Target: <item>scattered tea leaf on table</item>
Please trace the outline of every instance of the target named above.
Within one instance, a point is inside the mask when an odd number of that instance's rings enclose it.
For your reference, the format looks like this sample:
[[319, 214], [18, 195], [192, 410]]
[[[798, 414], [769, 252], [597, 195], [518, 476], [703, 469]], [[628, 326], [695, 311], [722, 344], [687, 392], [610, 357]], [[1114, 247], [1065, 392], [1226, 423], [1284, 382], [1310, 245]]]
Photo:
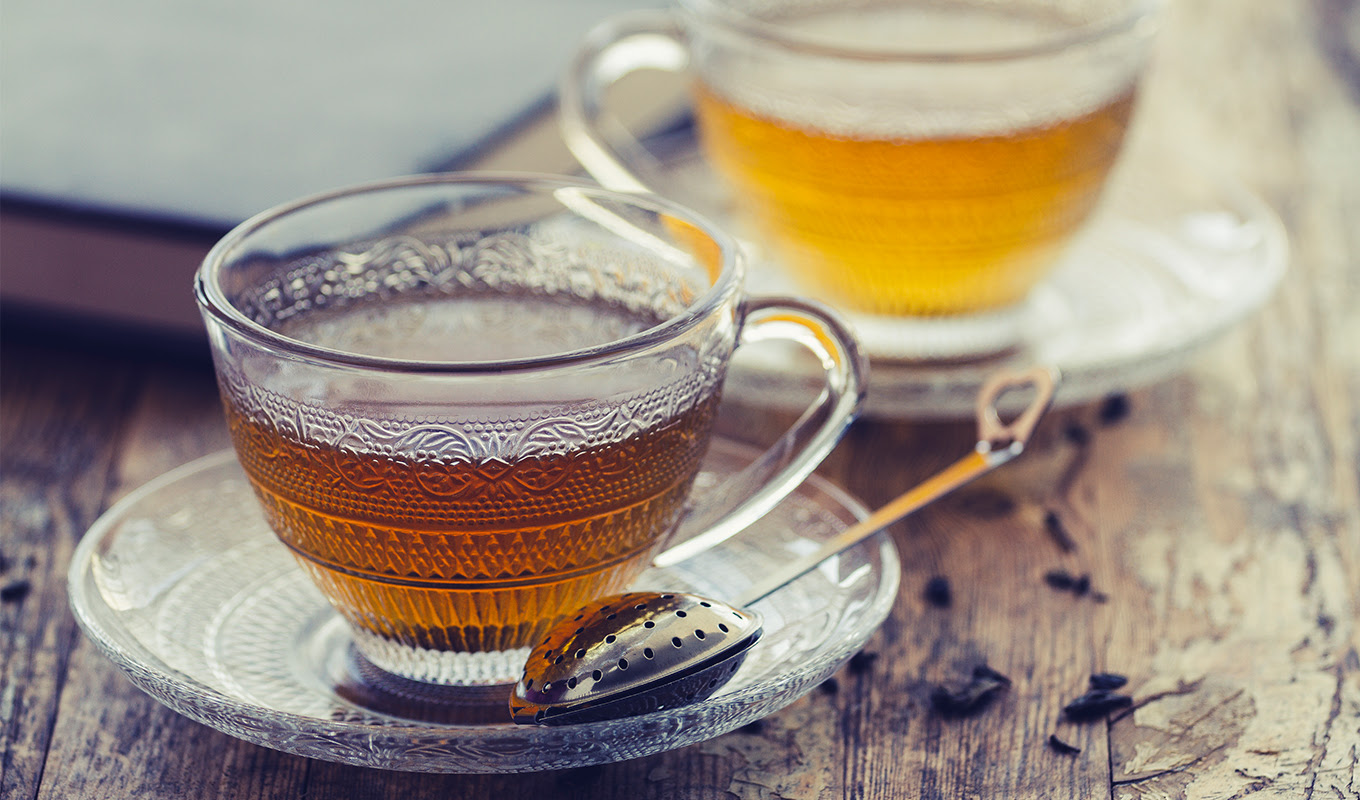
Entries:
[[929, 579], [926, 584], [923, 593], [924, 599], [931, 605], [938, 608], [948, 608], [952, 603], [952, 590], [948, 579], [944, 576], [937, 575]]
[[973, 668], [970, 679], [966, 683], [934, 686], [930, 694], [931, 706], [936, 712], [946, 716], [957, 717], [968, 716], [978, 712], [986, 707], [997, 693], [1010, 687], [1012, 680], [984, 663]]

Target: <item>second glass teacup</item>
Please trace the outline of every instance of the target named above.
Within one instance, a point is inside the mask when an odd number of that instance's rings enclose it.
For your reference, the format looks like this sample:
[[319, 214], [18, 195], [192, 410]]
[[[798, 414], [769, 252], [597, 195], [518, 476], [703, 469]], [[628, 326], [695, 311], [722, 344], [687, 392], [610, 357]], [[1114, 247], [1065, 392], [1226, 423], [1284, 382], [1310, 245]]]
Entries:
[[[408, 679], [447, 684], [504, 683], [517, 678], [530, 648], [550, 625], [595, 597], [623, 590], [670, 540], [702, 533], [702, 547], [733, 533], [775, 505], [825, 457], [853, 417], [862, 393], [864, 366], [854, 343], [834, 315], [798, 299], [755, 300], [744, 295], [737, 247], [703, 218], [659, 198], [615, 193], [584, 182], [535, 176], [444, 175], [393, 180], [330, 193], [266, 212], [229, 233], [208, 255], [195, 280], [235, 448], [273, 529], [352, 629], [359, 651], [377, 667]], [[707, 507], [690, 507], [690, 488], [708, 444], [729, 358], [737, 344], [771, 338], [793, 339], [812, 350], [825, 367], [827, 391], [783, 439]]]
[[629, 72], [646, 68], [687, 72], [693, 81], [692, 102], [703, 154], [730, 189], [732, 210], [804, 292], [860, 316], [918, 323], [909, 330], [920, 336], [935, 330], [940, 355], [966, 355], [1010, 345], [1020, 304], [1045, 276], [1095, 207], [1125, 138], [1161, 1], [1157, 0], [678, 0], [675, 12], [641, 12], [607, 21], [595, 30], [562, 81], [562, 128], [570, 148], [593, 176], [612, 187], [663, 190], [654, 163], [613, 122], [608, 87]]

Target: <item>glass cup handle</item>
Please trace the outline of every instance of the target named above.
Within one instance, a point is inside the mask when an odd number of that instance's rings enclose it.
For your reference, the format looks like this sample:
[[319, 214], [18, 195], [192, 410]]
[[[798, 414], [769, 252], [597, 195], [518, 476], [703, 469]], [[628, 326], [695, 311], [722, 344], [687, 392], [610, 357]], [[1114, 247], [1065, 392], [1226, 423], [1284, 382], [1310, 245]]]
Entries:
[[676, 15], [667, 11], [643, 10], [613, 17], [593, 29], [569, 65], [559, 85], [559, 123], [562, 136], [570, 151], [595, 179], [606, 187], [621, 191], [650, 192], [660, 183], [654, 178], [659, 172], [655, 160], [627, 129], [605, 107], [605, 95], [611, 85], [627, 74], [644, 69], [682, 72], [688, 67], [690, 58], [680, 23]]
[[805, 480], [835, 446], [856, 416], [866, 388], [867, 359], [860, 353], [847, 327], [834, 313], [817, 303], [791, 298], [773, 297], [746, 299], [739, 346], [770, 340], [796, 341], [819, 358], [825, 373], [825, 389], [784, 435], [758, 459], [705, 498], [701, 506], [691, 510], [681, 522], [676, 535], [680, 542], [655, 557], [654, 566], [672, 566], [733, 536], [762, 517]]

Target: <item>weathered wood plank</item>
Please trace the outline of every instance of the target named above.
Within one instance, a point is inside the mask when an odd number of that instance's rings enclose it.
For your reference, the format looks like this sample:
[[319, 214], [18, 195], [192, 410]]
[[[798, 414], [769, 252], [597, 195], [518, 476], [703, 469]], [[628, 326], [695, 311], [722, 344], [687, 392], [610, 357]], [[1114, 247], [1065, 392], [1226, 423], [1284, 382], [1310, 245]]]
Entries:
[[[0, 471], [5, 478], [0, 487], [0, 600], [0, 797], [35, 798], [48, 765], [48, 744], [71, 649], [79, 633], [66, 605], [65, 571], [75, 544], [103, 505], [122, 420], [136, 383], [135, 376], [98, 358], [7, 341], [3, 349], [4, 368], [0, 381]], [[55, 360], [62, 364], [60, 371], [46, 368]]]
[[[1046, 523], [1053, 491], [1090, 444], [1076, 445], [1060, 432], [1095, 411], [1085, 407], [1053, 416], [1040, 428], [1040, 435], [1026, 457], [910, 518], [895, 532], [904, 560], [903, 589], [895, 614], [884, 627], [881, 656], [872, 663], [873, 719], [856, 745], [878, 748], [879, 768], [865, 781], [888, 797], [1034, 797], [1049, 792], [1073, 797], [1100, 796], [1108, 788], [1108, 763], [1104, 740], [1089, 729], [1063, 729], [1058, 722], [1061, 704], [1079, 691], [1090, 673], [1108, 668], [1088, 633], [1097, 619], [1112, 612], [1112, 604], [1096, 602], [1092, 595], [1056, 591], [1043, 580], [1046, 573], [1059, 568], [1077, 576], [1088, 574], [1098, 590], [1105, 581], [1098, 564], [1084, 562], [1089, 529], [1070, 523], [1065, 530], [1078, 549], [1074, 553], [1059, 545]], [[866, 487], [885, 482], [883, 476], [924, 473], [959, 455], [975, 438], [970, 424], [968, 425], [867, 427], [852, 441], [873, 443], [852, 460], [858, 464], [850, 485]], [[1013, 684], [977, 713], [959, 718], [933, 709], [930, 696], [934, 687], [963, 680], [982, 662], [1010, 677]], [[953, 591], [950, 606], [941, 609], [922, 598], [926, 582], [936, 575], [947, 577]], [[1053, 733], [1082, 750], [1078, 755], [1060, 754], [1046, 744]], [[901, 488], [883, 485], [863, 494], [885, 496]], [[918, 464], [904, 467], [902, 454], [914, 454]]]
[[[52, 736], [49, 764], [81, 766], [51, 770], [44, 776], [42, 798], [67, 798], [301, 796], [309, 762], [250, 745], [178, 716], [139, 690], [87, 640], [74, 642]], [[150, 371], [127, 407], [118, 415], [125, 425], [107, 493], [111, 501], [169, 469], [229, 445], [212, 375], [205, 365], [162, 366]]]
[[[1329, 4], [1202, 2], [1178, 6], [1163, 54], [1167, 71], [1182, 77], [1162, 87], [1175, 132], [1203, 131], [1186, 141], [1211, 164], [1229, 169], [1261, 189], [1284, 217], [1293, 242], [1291, 274], [1265, 313], [1196, 364], [1185, 400], [1176, 409], [1185, 422], [1149, 425], [1143, 436], [1160, 438], [1179, 429], [1140, 465], [1125, 451], [1131, 478], [1147, 482], [1135, 495], [1143, 504], [1104, 526], [1124, 543], [1119, 573], [1136, 612], [1109, 631], [1111, 652], [1140, 665], [1136, 696], [1174, 692], [1115, 722], [1111, 732], [1116, 798], [1273, 796], [1350, 798], [1357, 792], [1360, 698], [1355, 621], [1360, 614], [1360, 519], [1357, 515], [1357, 359], [1356, 212], [1360, 205], [1360, 117], [1343, 74], [1324, 62], [1316, 38], [1341, 19], [1324, 20], [1316, 12]], [[1121, 507], [1100, 480], [1095, 488], [1104, 510]], [[1120, 470], [1117, 463], [1102, 463], [1095, 474]]]

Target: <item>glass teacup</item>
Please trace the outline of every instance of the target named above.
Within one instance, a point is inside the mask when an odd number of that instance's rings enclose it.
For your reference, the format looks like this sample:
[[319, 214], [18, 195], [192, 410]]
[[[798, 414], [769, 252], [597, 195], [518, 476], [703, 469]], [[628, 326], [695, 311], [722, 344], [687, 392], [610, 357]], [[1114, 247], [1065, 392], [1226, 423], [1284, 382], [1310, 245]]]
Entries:
[[801, 290], [876, 326], [891, 318], [916, 335], [931, 337], [940, 355], [979, 353], [1012, 345], [1023, 300], [1050, 271], [1097, 204], [1125, 139], [1161, 2], [1157, 0], [869, 0], [679, 0], [675, 12], [638, 12], [605, 22], [589, 38], [562, 81], [562, 128], [568, 145], [591, 174], [611, 187], [663, 191], [664, 176], [613, 120], [608, 86], [641, 68], [685, 72], [692, 80], [692, 103], [703, 155], [729, 188], [731, 209]]
[[[272, 528], [351, 628], [362, 656], [383, 670], [414, 680], [449, 684], [506, 683], [517, 677], [529, 649], [550, 625], [595, 597], [624, 590], [668, 542], [699, 533], [698, 547], [712, 546], [772, 507], [816, 467], [851, 421], [862, 392], [862, 359], [837, 317], [809, 302], [746, 298], [737, 248], [707, 221], [662, 199], [606, 191], [593, 184], [549, 177], [446, 175], [393, 180], [334, 192], [265, 212], [230, 232], [208, 255], [195, 281], [235, 448]], [[710, 506], [692, 507], [689, 491], [708, 444], [729, 358], [739, 342], [786, 338], [812, 349], [825, 366], [827, 390], [814, 408]]]

